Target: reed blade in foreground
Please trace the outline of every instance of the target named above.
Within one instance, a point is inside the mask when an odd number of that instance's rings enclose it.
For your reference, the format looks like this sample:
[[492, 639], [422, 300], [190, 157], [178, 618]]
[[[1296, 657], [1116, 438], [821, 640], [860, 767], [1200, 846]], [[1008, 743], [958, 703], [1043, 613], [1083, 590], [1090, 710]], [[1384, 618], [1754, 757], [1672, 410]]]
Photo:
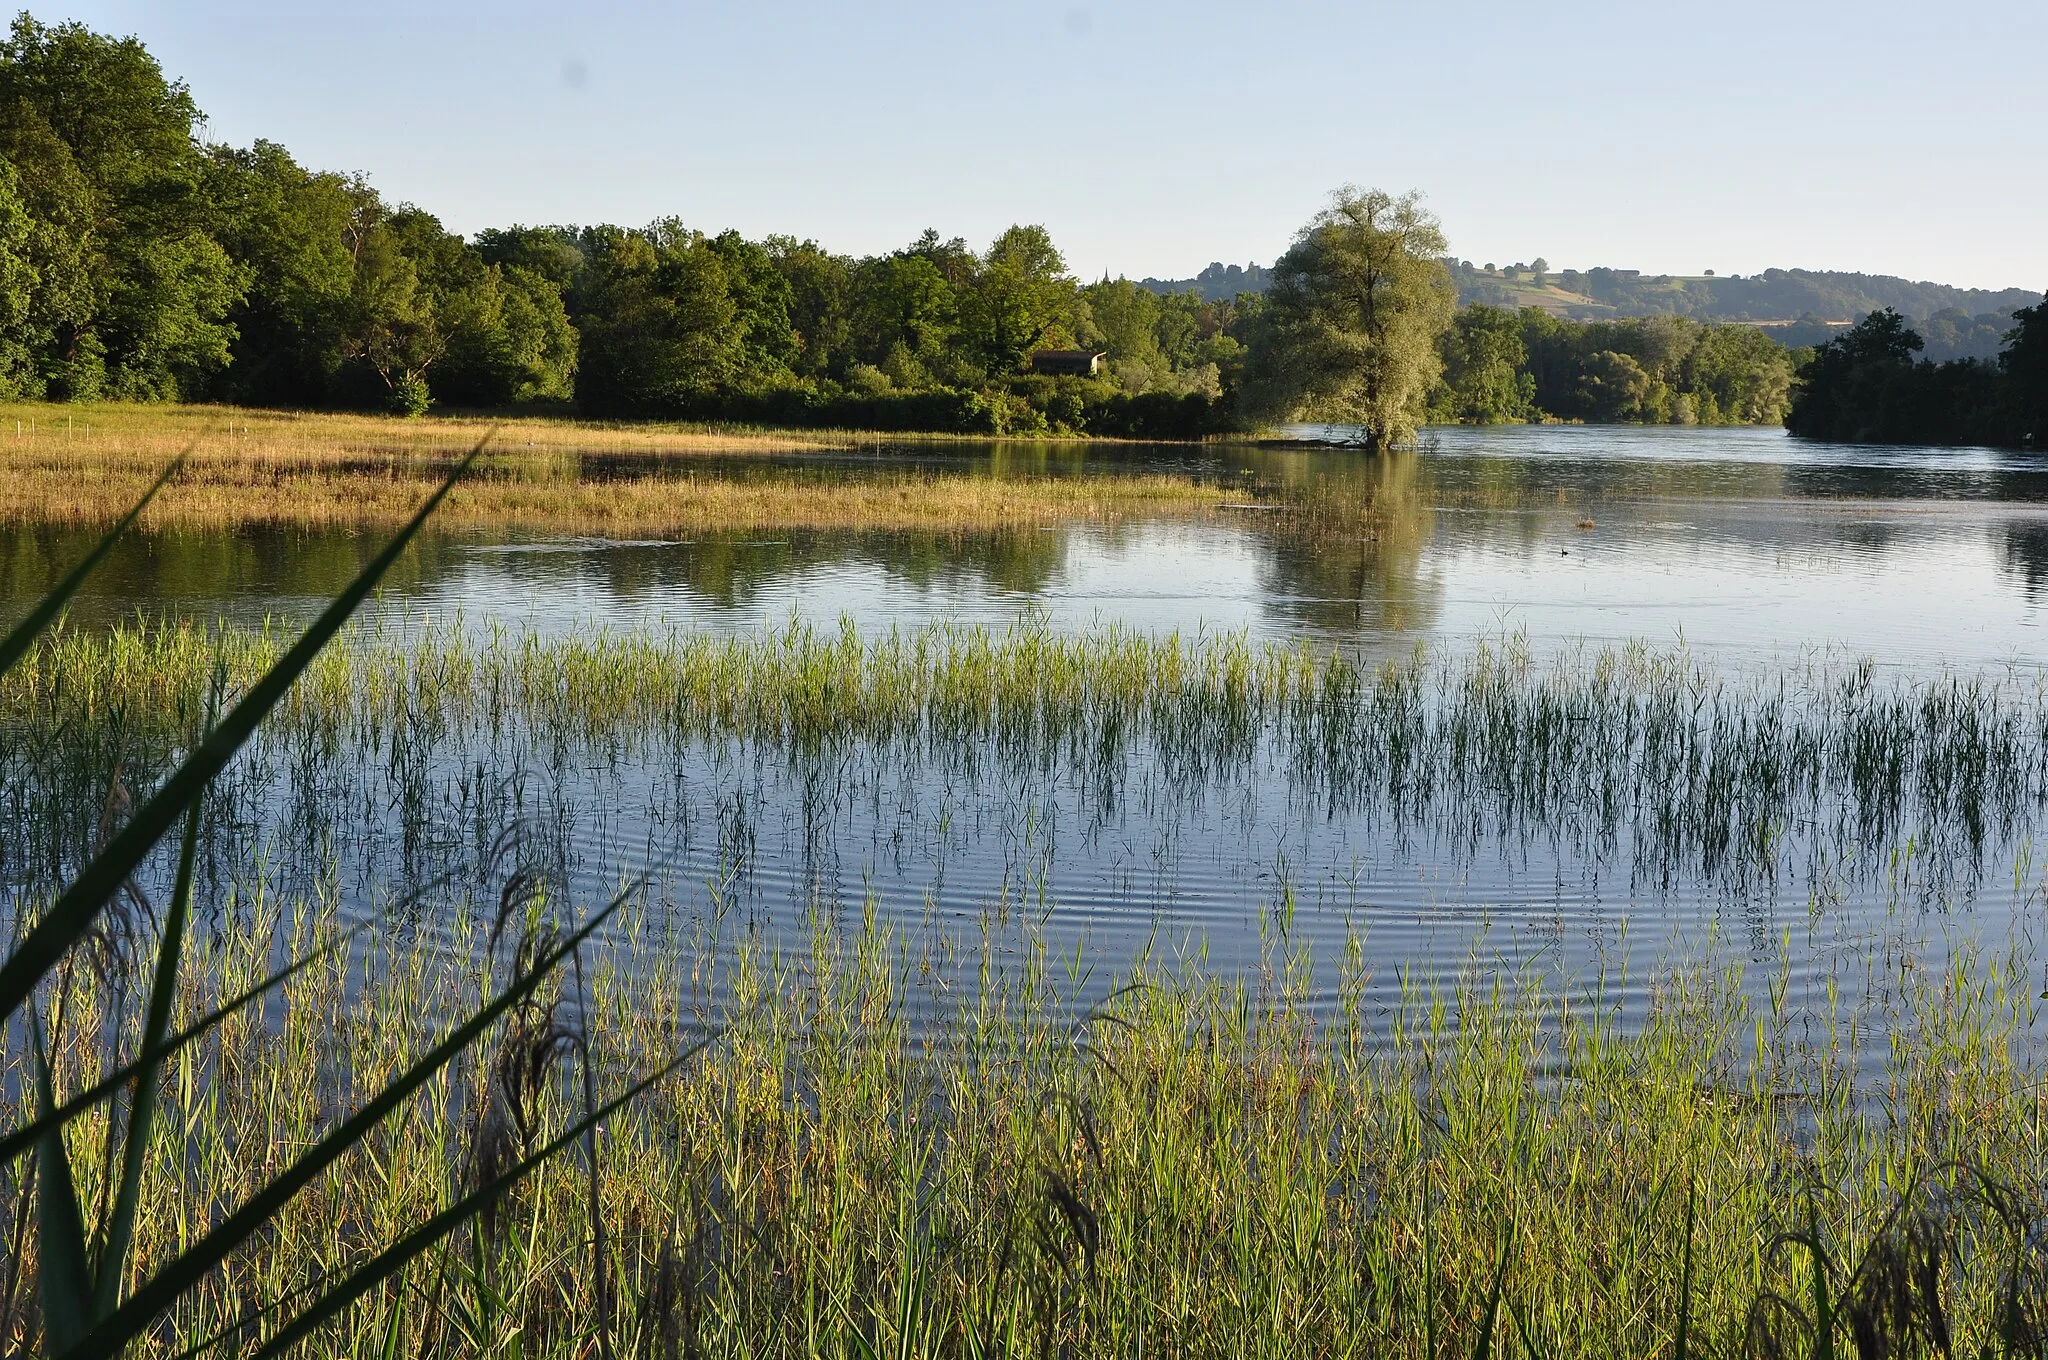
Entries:
[[576, 930], [540, 956], [502, 992], [450, 1032], [416, 1062], [203, 1237], [162, 1268], [76, 1346], [63, 1351], [64, 1360], [92, 1360], [117, 1354], [166, 1308], [256, 1234], [303, 1188], [357, 1145], [404, 1101], [470, 1046], [495, 1021], [538, 987], [540, 982], [627, 902], [645, 881], [644, 876], [631, 883]]
[[485, 434], [393, 539], [322, 612], [290, 649], [265, 673], [56, 900], [0, 968], [0, 1019], [20, 1008], [38, 982], [89, 929], [107, 901], [185, 809], [232, 758], [323, 647], [339, 631], [482, 452], [494, 431]]
[[403, 1268], [408, 1263], [510, 1191], [519, 1181], [596, 1129], [609, 1117], [679, 1070], [717, 1040], [719, 1031], [705, 1035], [683, 1052], [597, 1108], [495, 1180], [475, 1190], [437, 1214], [386, 1249], [288, 1323], [259, 1350], [251, 1360], [265, 1360], [288, 1349]]
[[35, 639], [60, 613], [85, 580], [162, 489], [182, 468], [198, 441], [194, 440], [164, 470], [123, 518], [116, 523], [92, 550], [17, 623], [0, 642], [0, 674], [5, 674], [26, 652]]

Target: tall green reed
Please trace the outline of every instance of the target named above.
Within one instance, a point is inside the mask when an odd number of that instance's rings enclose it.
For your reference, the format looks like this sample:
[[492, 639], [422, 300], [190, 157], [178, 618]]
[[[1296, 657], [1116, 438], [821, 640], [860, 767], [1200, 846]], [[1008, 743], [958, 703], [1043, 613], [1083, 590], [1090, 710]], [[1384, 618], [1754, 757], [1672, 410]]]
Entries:
[[[1842, 1098], [1837, 1033], [1769, 1024], [1732, 971], [1660, 968], [1652, 1009], [1631, 1027], [1580, 995], [1480, 964], [1410, 987], [1392, 1007], [1310, 1005], [1309, 968], [1276, 958], [1272, 987], [1168, 959], [1139, 968], [1091, 1005], [1048, 958], [989, 966], [935, 1027], [909, 1023], [916, 942], [872, 922], [825, 922], [779, 949], [744, 931], [681, 949], [654, 941], [644, 905], [628, 905], [622, 931], [589, 954], [588, 1018], [604, 1073], [641, 1070], [716, 1015], [736, 1014], [724, 1044], [611, 1121], [598, 1194], [621, 1353], [756, 1355], [1296, 1354], [1421, 1355], [1806, 1354], [1933, 1354], [1931, 1300], [1956, 1352], [2024, 1355], [2048, 1313], [2041, 1066], [2002, 962], [1982, 958], [1975, 978], [1903, 975], [1883, 1018], [1900, 1039], [1879, 1086]], [[222, 1027], [167, 1067], [166, 1106], [229, 1188], [262, 1181], [266, 1161], [403, 1061], [434, 1028], [429, 997], [459, 1012], [488, 994], [489, 920], [329, 957], [281, 990], [266, 1016]], [[580, 1355], [604, 1287], [592, 1262], [589, 1184], [571, 1166], [544, 1167], [501, 1199], [494, 1222], [403, 1290], [372, 1295], [348, 1327], [308, 1337], [308, 1354], [353, 1354], [394, 1342], [405, 1353]], [[390, 1125], [281, 1212], [275, 1227], [178, 1304], [151, 1354], [224, 1330], [271, 1300], [374, 1257], [380, 1242], [468, 1182], [462, 1129], [497, 1097], [490, 1062], [441, 1071]], [[316, 923], [279, 903], [258, 918], [237, 912], [195, 968], [190, 995], [228, 990]], [[138, 1229], [145, 1253], [175, 1239], [195, 1166], [183, 1139], [162, 1139], [144, 1174]], [[535, 1115], [574, 1111], [573, 1084], [539, 1091]]]
[[[446, 1067], [509, 1022], [515, 1035], [539, 988], [621, 905], [631, 889], [583, 923], [558, 935], [526, 936], [507, 980], [345, 1115], [267, 1167], [238, 1201], [203, 1179], [204, 1205], [171, 1250], [135, 1251], [146, 1164], [164, 1134], [160, 1076], [198, 1040], [246, 1019], [245, 1001], [282, 987], [322, 952], [306, 955], [172, 1035], [170, 1025], [191, 929], [194, 870], [205, 793], [335, 635], [484, 448], [486, 435], [345, 590], [229, 702], [215, 702], [140, 804], [128, 812], [118, 761], [96, 844], [47, 903], [12, 916], [13, 938], [0, 967], [0, 1046], [10, 1059], [26, 1049], [30, 1069], [10, 1085], [35, 1095], [7, 1132], [10, 1169], [33, 1147], [34, 1177], [16, 1176], [12, 1240], [0, 1324], [10, 1343], [65, 1357], [107, 1356], [163, 1334], [166, 1316], [266, 1233], [303, 1191], [353, 1155]], [[671, 1059], [600, 1106], [596, 1100], [587, 1037], [582, 1044], [585, 1104], [569, 1129], [535, 1149], [531, 1130], [472, 1187], [422, 1222], [405, 1226], [376, 1256], [265, 1304], [254, 1315], [268, 1355], [293, 1344], [405, 1270], [577, 1140], [592, 1140], [597, 1126], [689, 1057]], [[167, 830], [182, 818], [185, 828], [168, 912], [156, 925], [156, 962], [141, 996], [130, 991], [124, 954], [143, 933], [149, 902], [133, 876]], [[109, 547], [178, 469], [174, 463], [83, 563], [0, 641], [0, 672], [15, 668]], [[601, 1307], [595, 1343], [608, 1354], [611, 1340]], [[84, 1090], [60, 1102], [60, 1071], [72, 1060], [66, 1085]], [[227, 684], [216, 659], [216, 701]], [[31, 1287], [28, 1307], [16, 1307], [23, 1286]]]

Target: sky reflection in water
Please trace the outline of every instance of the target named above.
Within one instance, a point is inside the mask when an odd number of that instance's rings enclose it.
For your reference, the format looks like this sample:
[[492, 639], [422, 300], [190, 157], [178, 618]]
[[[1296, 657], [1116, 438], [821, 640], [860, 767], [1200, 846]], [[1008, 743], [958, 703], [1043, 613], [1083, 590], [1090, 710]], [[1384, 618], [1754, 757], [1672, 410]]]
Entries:
[[[1323, 449], [1242, 445], [1188, 449], [994, 448], [732, 463], [738, 475], [858, 476], [869, 466], [926, 465], [937, 475], [1113, 475], [1167, 470], [1228, 483], [1239, 509], [1117, 525], [949, 535], [796, 532], [715, 536], [679, 543], [440, 536], [405, 562], [376, 606], [389, 620], [437, 619], [553, 632], [649, 625], [737, 631], [850, 618], [867, 631], [949, 620], [1007, 626], [1028, 610], [1058, 630], [1112, 625], [1311, 639], [1374, 657], [1520, 632], [1538, 653], [1645, 639], [1742, 672], [1772, 661], [1866, 656], [1896, 674], [2033, 668], [2040, 658], [2048, 562], [2048, 460], [1971, 450], [1815, 448], [1774, 431], [1569, 428], [1439, 429], [1420, 454], [1379, 460]], [[1058, 772], [946, 782], [859, 761], [831, 773], [833, 809], [818, 817], [816, 773], [673, 752], [664, 767], [558, 768], [539, 777], [545, 799], [569, 809], [566, 868], [592, 891], [659, 839], [682, 856], [664, 891], [683, 914], [706, 911], [705, 884], [732, 874], [731, 810], [751, 808], [740, 913], [785, 929], [813, 904], [855, 917], [872, 891], [904, 925], [933, 921], [977, 939], [992, 900], [1011, 902], [1002, 930], [1043, 929], [1056, 947], [1090, 946], [1113, 966], [1144, 946], [1207, 949], [1212, 959], [1251, 965], [1272, 942], [1283, 896], [1296, 910], [1289, 928], [1325, 956], [1362, 929], [1390, 987], [1403, 965], [1458, 965], [1475, 946], [1585, 976], [1627, 940], [1639, 961], [1711, 940], [1761, 961], [1794, 934], [1793, 972], [1814, 989], [1849, 956], [1907, 948], [1939, 956], [1951, 936], [2001, 938], [2039, 914], [2034, 881], [2014, 881], [2024, 837], [1995, 847], [1981, 874], [1930, 899], [1881, 865], [1851, 866], [1826, 886], [1795, 865], [1776, 882], [1733, 884], [1705, 875], [1657, 885], [1631, 878], [1626, 844], [1607, 857], [1535, 842], [1453, 848], [1443, 839], [1330, 815], [1257, 768], [1208, 791], [1162, 790], [1137, 757], [1111, 809]], [[246, 621], [307, 613], [375, 547], [373, 538], [269, 529], [232, 535], [155, 532], [123, 547], [76, 611], [86, 621], [157, 610]], [[0, 534], [4, 578], [17, 608], [84, 539], [30, 527]], [[402, 828], [360, 829], [356, 889], [392, 878]], [[476, 759], [451, 752], [443, 781]], [[1817, 914], [1823, 887], [1841, 901]]]

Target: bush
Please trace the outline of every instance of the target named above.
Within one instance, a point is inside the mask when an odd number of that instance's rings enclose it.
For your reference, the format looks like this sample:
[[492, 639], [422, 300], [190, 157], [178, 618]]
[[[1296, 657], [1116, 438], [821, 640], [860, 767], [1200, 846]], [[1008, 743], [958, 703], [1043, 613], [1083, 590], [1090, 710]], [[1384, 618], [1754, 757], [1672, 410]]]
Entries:
[[394, 413], [408, 417], [424, 416], [432, 404], [432, 396], [425, 378], [415, 375], [404, 375], [393, 384], [390, 394], [390, 408]]

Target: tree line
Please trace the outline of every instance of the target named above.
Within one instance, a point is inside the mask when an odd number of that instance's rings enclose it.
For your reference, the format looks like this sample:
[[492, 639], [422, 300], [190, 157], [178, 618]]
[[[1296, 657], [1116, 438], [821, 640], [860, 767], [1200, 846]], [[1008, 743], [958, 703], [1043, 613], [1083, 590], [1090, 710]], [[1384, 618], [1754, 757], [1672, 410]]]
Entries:
[[1441, 376], [1428, 401], [1432, 421], [1495, 424], [1514, 421], [1571, 420], [1605, 423], [1710, 424], [1777, 424], [1787, 413], [1796, 357], [1755, 327], [1702, 323], [1674, 315], [1591, 322], [1570, 322], [1533, 307], [1514, 312], [1480, 303], [1460, 309], [1439, 341]]
[[[1582, 323], [1477, 304], [1461, 308], [1441, 227], [1415, 196], [1342, 188], [1267, 272], [1213, 268], [1197, 288], [1163, 294], [1126, 280], [1077, 281], [1043, 226], [1013, 225], [981, 249], [931, 230], [896, 251], [856, 258], [792, 236], [711, 235], [670, 217], [645, 226], [510, 226], [461, 237], [419, 206], [389, 203], [361, 176], [309, 169], [272, 141], [240, 149], [205, 142], [192, 93], [165, 75], [141, 43], [19, 16], [0, 45], [0, 397], [61, 400], [178, 400], [395, 410], [571, 403], [588, 414], [1012, 434], [1065, 433], [1184, 439], [1296, 418], [1354, 424], [1375, 448], [1409, 441], [1422, 421], [1777, 422], [1788, 409], [1793, 360], [1758, 330], [1668, 316]], [[1079, 358], [1045, 372], [1045, 350]]]
[[[1002, 432], [1084, 428], [1105, 433], [1201, 434], [1226, 422], [1225, 390], [1242, 355], [1233, 301], [1156, 296], [1122, 280], [1080, 285], [1041, 226], [1014, 226], [980, 251], [931, 231], [898, 251], [856, 259], [792, 237], [703, 233], [670, 218], [644, 227], [510, 227], [459, 237], [423, 208], [386, 202], [363, 177], [309, 169], [272, 141], [238, 149], [203, 142], [190, 90], [165, 76], [141, 43], [18, 16], [0, 47], [0, 396], [60, 400], [214, 400], [256, 405], [378, 407], [417, 413], [433, 402], [476, 407], [573, 402], [591, 414], [733, 417]], [[1029, 371], [1035, 349], [1108, 351], [1106, 373], [1048, 378]]]
[[1820, 346], [1801, 370], [1786, 423], [1794, 435], [1832, 441], [2041, 447], [2048, 442], [2048, 299], [2014, 314], [2015, 323], [1996, 361], [1961, 359], [1936, 362], [1919, 357], [1925, 342], [1896, 310], [1886, 309], [1871, 313], [1843, 334]]

